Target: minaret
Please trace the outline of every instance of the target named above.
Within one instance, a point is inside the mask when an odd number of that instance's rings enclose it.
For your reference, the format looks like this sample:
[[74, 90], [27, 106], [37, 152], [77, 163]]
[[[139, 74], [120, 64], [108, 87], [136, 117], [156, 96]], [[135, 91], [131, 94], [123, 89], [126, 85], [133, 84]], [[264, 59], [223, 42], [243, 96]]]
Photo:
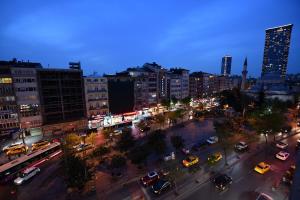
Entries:
[[247, 57], [246, 57], [244, 62], [242, 74], [242, 78], [241, 89], [242, 91], [246, 89], [247, 71], [248, 73], [247, 68]]

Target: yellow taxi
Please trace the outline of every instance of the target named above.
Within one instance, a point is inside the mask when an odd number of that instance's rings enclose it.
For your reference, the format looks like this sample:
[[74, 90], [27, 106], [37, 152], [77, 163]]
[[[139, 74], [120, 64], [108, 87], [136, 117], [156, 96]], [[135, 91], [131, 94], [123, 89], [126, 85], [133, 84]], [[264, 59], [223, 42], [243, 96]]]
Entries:
[[22, 145], [18, 146], [13, 148], [11, 148], [6, 151], [6, 155], [8, 156], [15, 155], [23, 153], [26, 153], [28, 150], [28, 146]]
[[190, 155], [192, 156], [188, 156], [186, 159], [185, 158], [182, 162], [185, 167], [189, 167], [198, 163], [199, 162], [199, 158], [196, 156]]
[[221, 160], [222, 158], [222, 154], [219, 152], [213, 154], [209, 156], [208, 155], [207, 161], [208, 159], [208, 162], [212, 164], [217, 162]]
[[33, 143], [32, 146], [31, 150], [33, 151], [46, 147], [50, 145], [50, 142], [48, 141], [38, 141], [40, 142]]
[[259, 164], [255, 166], [254, 170], [259, 173], [262, 174], [267, 173], [265, 172], [269, 171], [271, 166], [268, 164], [264, 162], [260, 162]]

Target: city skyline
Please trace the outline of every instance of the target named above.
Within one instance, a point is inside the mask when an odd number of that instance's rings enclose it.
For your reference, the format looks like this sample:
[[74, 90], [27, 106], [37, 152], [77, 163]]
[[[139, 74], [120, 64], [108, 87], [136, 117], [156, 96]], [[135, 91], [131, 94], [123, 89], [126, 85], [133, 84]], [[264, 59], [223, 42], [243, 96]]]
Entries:
[[[0, 60], [11, 60], [14, 56], [19, 60], [28, 60], [41, 63], [45, 67], [49, 66], [63, 68], [67, 66], [69, 61], [81, 61], [85, 75], [91, 74], [97, 70], [98, 74], [107, 73], [114, 73], [133, 66], [141, 66], [147, 62], [155, 62], [167, 68], [176, 67], [183, 67], [192, 71], [202, 71], [219, 74], [222, 56], [229, 54], [233, 57], [232, 74], [241, 75], [244, 57], [248, 57], [248, 70], [250, 76], [260, 76], [263, 59], [264, 42], [266, 29], [291, 23], [294, 25], [287, 68], [287, 73], [297, 73], [299, 60], [297, 56], [299, 49], [299, 37], [297, 7], [300, 4], [296, 1], [291, 1], [288, 5], [276, 2], [270, 5], [271, 1], [260, 3], [256, 0], [246, 7], [241, 2], [233, 1], [225, 4], [219, 1], [215, 1], [203, 5], [197, 2], [171, 4], [167, 2], [158, 2], [134, 4], [133, 2], [119, 3], [114, 2], [105, 4], [93, 2], [89, 3], [76, 2], [72, 4], [62, 3], [59, 7], [53, 3], [36, 4], [33, 0], [25, 3], [21, 1], [18, 5], [1, 3], [4, 8], [4, 12], [0, 14], [2, 18], [7, 19], [2, 23], [0, 37]], [[154, 11], [143, 12], [146, 8]], [[15, 10], [13, 18], [10, 11]], [[91, 15], [84, 15], [89, 10]], [[253, 12], [261, 13], [253, 16]], [[233, 26], [226, 26], [230, 22]], [[268, 15], [275, 12], [277, 15]], [[168, 16], [164, 13], [168, 10]]]

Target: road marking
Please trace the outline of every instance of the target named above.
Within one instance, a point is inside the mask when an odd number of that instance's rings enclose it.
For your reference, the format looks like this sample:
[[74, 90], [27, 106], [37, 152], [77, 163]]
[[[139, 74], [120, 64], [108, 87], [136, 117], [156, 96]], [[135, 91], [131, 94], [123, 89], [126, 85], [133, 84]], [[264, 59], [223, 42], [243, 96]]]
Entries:
[[146, 200], [150, 200], [151, 199], [149, 195], [144, 187], [140, 186], [140, 187], [146, 198]]
[[245, 177], [241, 177], [235, 181], [233, 182], [236, 183], [237, 183], [243, 180], [244, 178]]

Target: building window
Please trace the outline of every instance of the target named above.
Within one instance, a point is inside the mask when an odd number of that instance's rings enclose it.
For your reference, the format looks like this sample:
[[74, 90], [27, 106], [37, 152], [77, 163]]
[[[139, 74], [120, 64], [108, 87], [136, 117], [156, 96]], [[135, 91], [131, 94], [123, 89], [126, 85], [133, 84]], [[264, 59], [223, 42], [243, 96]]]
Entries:
[[8, 84], [12, 83], [12, 78], [0, 78], [0, 83], [3, 83]]

